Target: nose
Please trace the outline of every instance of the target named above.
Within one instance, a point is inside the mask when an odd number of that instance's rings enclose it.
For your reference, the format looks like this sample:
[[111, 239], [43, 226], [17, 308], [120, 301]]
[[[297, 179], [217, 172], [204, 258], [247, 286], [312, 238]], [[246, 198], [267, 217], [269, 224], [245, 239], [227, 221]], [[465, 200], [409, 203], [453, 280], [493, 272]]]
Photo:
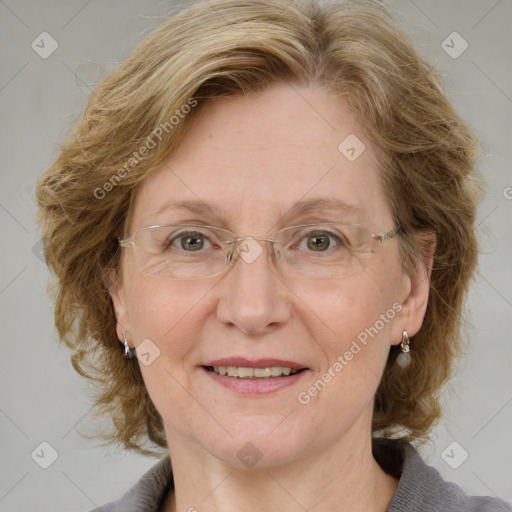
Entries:
[[238, 327], [243, 333], [256, 335], [266, 334], [284, 325], [290, 318], [290, 302], [287, 294], [288, 290], [271, 259], [273, 248], [271, 243], [250, 239], [240, 241], [233, 253], [234, 263], [224, 279], [219, 291], [221, 295], [218, 302], [217, 311], [217, 319], [224, 324]]

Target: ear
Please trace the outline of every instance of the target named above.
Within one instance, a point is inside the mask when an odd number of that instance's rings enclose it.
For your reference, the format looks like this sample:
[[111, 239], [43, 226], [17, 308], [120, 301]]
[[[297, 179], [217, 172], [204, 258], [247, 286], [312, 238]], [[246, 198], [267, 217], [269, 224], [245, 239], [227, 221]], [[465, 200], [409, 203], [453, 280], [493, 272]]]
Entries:
[[402, 333], [405, 329], [411, 337], [418, 333], [423, 323], [428, 303], [432, 270], [436, 243], [436, 235], [431, 231], [425, 231], [417, 235], [417, 242], [422, 253], [422, 257], [412, 274], [403, 276], [404, 282], [402, 289], [406, 298], [402, 303], [402, 309], [396, 316], [393, 325], [391, 336], [391, 341], [393, 345], [398, 345], [402, 340]]
[[108, 272], [109, 292], [113, 303], [116, 320], [116, 330], [118, 338], [123, 343], [123, 332], [129, 333], [131, 330], [130, 317], [128, 313], [127, 301], [126, 300], [125, 289], [116, 270], [112, 270]]

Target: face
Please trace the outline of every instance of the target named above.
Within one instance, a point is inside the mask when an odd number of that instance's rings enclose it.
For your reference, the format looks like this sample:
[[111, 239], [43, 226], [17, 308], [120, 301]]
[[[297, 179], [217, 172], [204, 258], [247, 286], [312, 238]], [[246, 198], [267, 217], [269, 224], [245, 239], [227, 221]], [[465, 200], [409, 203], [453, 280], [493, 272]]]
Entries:
[[[369, 436], [374, 398], [391, 345], [400, 343], [404, 328], [412, 336], [420, 329], [429, 290], [401, 271], [397, 238], [386, 241], [362, 273], [338, 279], [311, 279], [279, 274], [269, 256], [271, 245], [261, 241], [263, 253], [250, 263], [240, 258], [225, 275], [199, 280], [179, 281], [138, 273], [131, 248], [123, 249], [120, 284], [113, 294], [120, 340], [124, 330], [132, 347], [148, 339], [151, 365], [139, 364], [149, 394], [164, 421], [169, 448], [178, 443], [236, 466], [241, 466], [241, 450], [249, 441], [263, 455], [259, 464], [270, 467], [329, 450], [343, 439], [354, 440]], [[281, 227], [318, 222], [338, 222], [364, 224], [376, 235], [396, 228], [379, 179], [379, 164], [367, 137], [340, 99], [323, 88], [298, 88], [280, 84], [257, 94], [217, 99], [205, 106], [197, 125], [177, 151], [144, 181], [137, 192], [128, 233], [152, 224], [201, 223], [227, 228], [237, 236], [274, 237]], [[250, 363], [265, 359], [292, 362], [304, 370], [293, 376], [259, 380], [253, 387], [248, 380], [218, 376], [205, 368], [209, 363], [228, 358], [242, 358]], [[290, 216], [291, 208], [301, 200], [334, 199], [354, 206], [358, 212], [326, 209]], [[366, 147], [356, 159], [349, 159], [340, 144], [353, 133]], [[173, 203], [189, 200], [208, 206], [203, 212], [172, 208]], [[266, 362], [255, 366], [280, 366]]]

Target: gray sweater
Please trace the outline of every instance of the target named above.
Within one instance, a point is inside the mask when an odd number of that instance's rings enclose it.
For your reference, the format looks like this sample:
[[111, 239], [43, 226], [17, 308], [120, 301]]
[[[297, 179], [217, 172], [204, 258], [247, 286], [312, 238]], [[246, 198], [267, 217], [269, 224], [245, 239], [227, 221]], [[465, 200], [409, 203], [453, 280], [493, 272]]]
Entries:
[[[512, 506], [497, 498], [466, 495], [462, 489], [454, 484], [444, 481], [433, 467], [426, 465], [414, 447], [406, 441], [381, 439], [374, 443], [373, 451], [375, 459], [385, 471], [399, 479], [399, 484], [387, 512], [512, 512]], [[161, 512], [161, 505], [167, 493], [173, 486], [171, 462], [168, 454], [142, 476], [139, 481], [118, 500], [95, 509], [90, 512]]]

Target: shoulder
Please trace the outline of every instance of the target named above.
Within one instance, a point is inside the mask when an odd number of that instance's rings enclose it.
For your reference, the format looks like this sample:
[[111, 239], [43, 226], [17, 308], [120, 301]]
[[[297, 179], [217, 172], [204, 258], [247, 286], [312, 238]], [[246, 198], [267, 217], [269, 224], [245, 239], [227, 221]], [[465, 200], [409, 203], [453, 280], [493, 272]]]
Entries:
[[416, 449], [409, 443], [403, 440], [377, 439], [374, 443], [374, 456], [384, 470], [399, 479], [399, 484], [387, 512], [508, 512], [512, 512], [512, 505], [498, 498], [482, 496], [469, 496], [458, 486], [453, 483], [443, 480], [438, 471], [424, 462]]
[[166, 455], [145, 473], [141, 477], [134, 486], [127, 491], [119, 500], [105, 504], [90, 511], [91, 512], [158, 512], [168, 490], [173, 487], [173, 483], [171, 463], [169, 455]]

